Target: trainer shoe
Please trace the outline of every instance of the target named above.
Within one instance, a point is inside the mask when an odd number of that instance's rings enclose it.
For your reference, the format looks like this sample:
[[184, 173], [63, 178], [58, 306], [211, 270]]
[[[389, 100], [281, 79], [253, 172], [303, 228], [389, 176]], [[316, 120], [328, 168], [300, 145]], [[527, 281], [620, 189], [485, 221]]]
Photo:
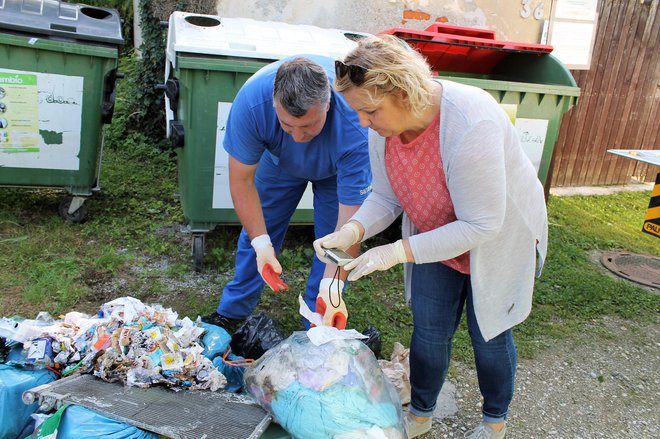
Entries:
[[246, 319], [234, 319], [223, 316], [214, 311], [214, 312], [208, 315], [201, 318], [202, 322], [213, 325], [218, 326], [226, 330], [230, 334], [236, 331], [236, 330]]
[[[432, 422], [432, 417], [417, 417], [413, 415], [409, 412], [407, 412], [404, 418], [404, 422], [407, 434], [408, 439], [411, 439], [423, 435], [431, 430]], [[425, 421], [420, 421], [414, 418], [423, 419]]]
[[485, 422], [483, 422], [474, 429], [465, 433], [464, 437], [468, 439], [504, 439], [506, 431], [506, 425], [498, 432], [491, 428], [489, 424]]

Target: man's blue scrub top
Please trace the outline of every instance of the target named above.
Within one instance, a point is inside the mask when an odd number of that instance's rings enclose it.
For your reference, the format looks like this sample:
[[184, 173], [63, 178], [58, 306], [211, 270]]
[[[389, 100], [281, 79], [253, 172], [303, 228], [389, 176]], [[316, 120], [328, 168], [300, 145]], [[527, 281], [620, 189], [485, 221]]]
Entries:
[[[339, 202], [348, 205], [361, 204], [370, 191], [371, 175], [368, 153], [367, 129], [360, 127], [357, 115], [346, 103], [341, 95], [333, 89], [326, 122], [320, 134], [307, 143], [299, 143], [281, 129], [273, 104], [273, 85], [277, 70], [282, 63], [297, 57], [277, 61], [262, 68], [247, 81], [234, 99], [228, 118], [223, 145], [228, 154], [243, 164], [251, 165], [258, 163], [264, 151], [268, 151], [280, 169], [293, 176], [313, 181], [337, 176], [337, 191]], [[335, 75], [333, 58], [314, 55], [300, 55], [324, 67], [331, 83]]]

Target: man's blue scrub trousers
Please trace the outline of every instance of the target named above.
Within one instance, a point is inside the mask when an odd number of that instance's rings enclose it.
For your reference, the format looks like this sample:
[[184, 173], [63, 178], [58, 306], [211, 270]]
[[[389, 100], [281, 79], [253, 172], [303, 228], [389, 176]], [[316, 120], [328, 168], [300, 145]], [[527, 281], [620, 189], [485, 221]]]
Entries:
[[[265, 151], [258, 165], [255, 177], [255, 183], [260, 199], [267, 230], [277, 254], [279, 254], [290, 220], [308, 184], [311, 180], [313, 190], [314, 226], [315, 237], [319, 238], [333, 232], [337, 223], [338, 203], [336, 176], [318, 180], [312, 180], [296, 177], [282, 171], [273, 161], [271, 154]], [[258, 304], [265, 285], [257, 269], [256, 254], [250, 243], [250, 238], [243, 228], [238, 240], [235, 262], [235, 278], [225, 286], [217, 310], [217, 314], [234, 319], [244, 319], [250, 316]], [[304, 299], [311, 310], [315, 310], [319, 284], [326, 266], [314, 255]], [[305, 326], [309, 327], [309, 322], [303, 318]]]

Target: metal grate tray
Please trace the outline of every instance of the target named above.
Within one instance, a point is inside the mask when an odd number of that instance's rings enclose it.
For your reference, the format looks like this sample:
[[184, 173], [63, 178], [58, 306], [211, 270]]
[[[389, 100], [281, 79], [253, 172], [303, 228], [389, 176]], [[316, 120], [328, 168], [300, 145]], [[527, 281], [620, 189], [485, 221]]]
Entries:
[[76, 375], [30, 389], [22, 395], [25, 403], [39, 402], [46, 409], [59, 407], [65, 404], [73, 404], [85, 407], [113, 419], [174, 439], [244, 439], [259, 438], [271, 422], [271, 417], [248, 397], [222, 391], [217, 392], [205, 391], [183, 391], [177, 392], [161, 387], [142, 388], [126, 387], [120, 383], [108, 383], [88, 374]]

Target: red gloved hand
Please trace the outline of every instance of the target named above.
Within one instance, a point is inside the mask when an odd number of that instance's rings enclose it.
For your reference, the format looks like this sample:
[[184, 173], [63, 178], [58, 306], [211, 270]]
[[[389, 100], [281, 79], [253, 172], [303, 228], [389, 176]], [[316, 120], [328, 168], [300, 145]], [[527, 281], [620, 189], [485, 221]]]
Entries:
[[323, 316], [323, 326], [332, 326], [338, 329], [345, 329], [347, 321], [348, 315], [347, 309], [341, 293], [345, 284], [341, 279], [323, 278], [320, 283], [318, 295], [316, 301], [316, 312]]
[[[282, 267], [276, 257], [269, 235], [265, 234], [258, 236], [250, 242], [256, 253], [256, 259], [258, 271], [264, 280], [273, 291], [279, 291], [268, 280], [273, 280], [272, 273], [276, 275], [279, 281], [279, 275], [282, 271]], [[269, 266], [268, 272], [270, 273], [270, 277], [267, 279], [264, 273], [264, 267]]]

